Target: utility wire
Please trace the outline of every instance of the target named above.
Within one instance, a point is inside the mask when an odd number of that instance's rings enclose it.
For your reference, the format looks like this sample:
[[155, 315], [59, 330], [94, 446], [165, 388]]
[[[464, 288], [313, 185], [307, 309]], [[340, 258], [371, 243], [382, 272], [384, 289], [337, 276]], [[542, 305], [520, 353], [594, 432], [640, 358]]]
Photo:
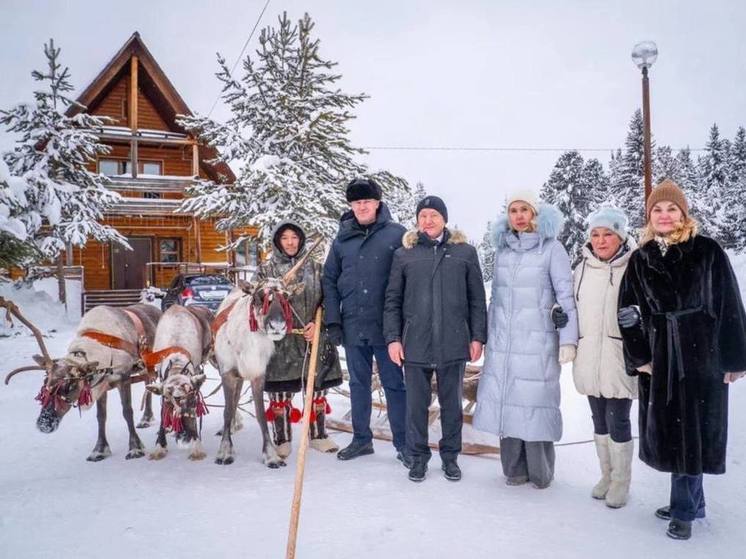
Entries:
[[[231, 74], [234, 73], [239, 63], [242, 58], [245, 51], [254, 35], [255, 32], [271, 0], [267, 0], [254, 25], [247, 39], [244, 44], [242, 49], [235, 62], [231, 70]], [[211, 114], [215, 108], [221, 96], [219, 92], [210, 110], [207, 115], [208, 119]]]
[[[564, 152], [568, 151], [589, 152], [616, 152], [619, 148], [588, 148], [568, 147], [564, 148], [558, 147], [482, 147], [476, 146], [472, 147], [464, 146], [362, 146], [366, 150], [391, 151], [418, 151], [471, 152]], [[672, 148], [673, 151], [680, 151], [687, 149], [691, 152], [703, 152], [707, 150], [704, 148]]]

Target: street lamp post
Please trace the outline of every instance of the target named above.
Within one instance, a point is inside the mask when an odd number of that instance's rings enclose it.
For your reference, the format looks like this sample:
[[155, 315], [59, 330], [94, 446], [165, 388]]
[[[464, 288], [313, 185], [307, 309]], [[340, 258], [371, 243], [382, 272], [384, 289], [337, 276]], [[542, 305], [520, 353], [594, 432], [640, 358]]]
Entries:
[[646, 201], [652, 190], [652, 168], [651, 135], [650, 102], [648, 70], [657, 59], [658, 52], [656, 44], [651, 41], [645, 41], [635, 45], [631, 55], [634, 62], [641, 70], [642, 76], [643, 116], [643, 140], [644, 156], [643, 160], [644, 168], [644, 177], [645, 199]]

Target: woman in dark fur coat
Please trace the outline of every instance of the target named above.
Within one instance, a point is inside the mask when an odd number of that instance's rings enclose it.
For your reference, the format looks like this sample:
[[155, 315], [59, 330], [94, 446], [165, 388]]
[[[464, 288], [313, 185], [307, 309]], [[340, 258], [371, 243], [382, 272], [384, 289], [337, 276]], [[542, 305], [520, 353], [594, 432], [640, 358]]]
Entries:
[[656, 510], [656, 516], [670, 521], [667, 534], [674, 539], [688, 539], [691, 534], [691, 521], [705, 516], [705, 502], [702, 484], [702, 473], [721, 474], [725, 472], [728, 408], [728, 384], [742, 377], [746, 368], [746, 316], [735, 277], [726, 254], [714, 240], [697, 234], [696, 223], [688, 216], [688, 205], [682, 190], [672, 181], [667, 179], [654, 189], [646, 204], [648, 222], [638, 251], [632, 255], [620, 289], [618, 318], [624, 342], [624, 354], [629, 374], [639, 374], [639, 424], [641, 460], [657, 470], [671, 473], [670, 505]]

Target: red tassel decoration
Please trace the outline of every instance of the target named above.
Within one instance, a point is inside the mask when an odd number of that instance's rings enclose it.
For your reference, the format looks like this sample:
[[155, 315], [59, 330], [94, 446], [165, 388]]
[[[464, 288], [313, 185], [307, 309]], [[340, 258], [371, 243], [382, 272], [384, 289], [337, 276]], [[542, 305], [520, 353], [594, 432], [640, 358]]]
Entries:
[[162, 425], [165, 431], [172, 427], [172, 417], [173, 407], [169, 404], [164, 404], [162, 411]]
[[92, 394], [90, 385], [88, 381], [86, 381], [83, 387], [80, 392], [78, 399], [78, 406], [88, 406], [93, 403]]
[[180, 433], [183, 429], [182, 418], [180, 412], [174, 411], [173, 415], [171, 420], [174, 433]]
[[254, 332], [258, 331], [258, 323], [255, 314], [254, 306], [253, 305], [253, 301], [249, 301], [249, 321], [250, 331]]
[[198, 391], [196, 397], [197, 399], [195, 408], [195, 412], [197, 417], [201, 417], [209, 413], [209, 409], [207, 407], [201, 392]]
[[43, 408], [46, 408], [51, 398], [51, 394], [45, 382], [41, 388], [39, 392], [35, 398], [36, 401], [39, 401]]

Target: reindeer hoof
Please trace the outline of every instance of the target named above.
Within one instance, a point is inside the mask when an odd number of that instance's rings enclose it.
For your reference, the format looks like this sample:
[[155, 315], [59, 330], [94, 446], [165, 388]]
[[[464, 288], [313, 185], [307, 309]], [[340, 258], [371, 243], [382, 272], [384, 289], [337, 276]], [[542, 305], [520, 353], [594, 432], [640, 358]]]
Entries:
[[233, 463], [234, 459], [231, 455], [226, 457], [220, 457], [216, 458], [215, 463], [219, 465], [228, 465]]
[[207, 456], [205, 452], [204, 451], [201, 451], [197, 452], [193, 452], [188, 455], [188, 459], [192, 461], [197, 461], [202, 460]]
[[154, 450], [148, 454], [148, 460], [160, 460], [164, 458], [167, 454], [167, 449], [159, 446]]
[[148, 418], [143, 417], [140, 421], [136, 426], [136, 428], [141, 429], [147, 428], [153, 425], [154, 421], [154, 419], [152, 416]]
[[103, 460], [111, 456], [111, 452], [108, 447], [101, 451], [94, 451], [88, 456], [86, 460], [92, 462], [98, 462]]
[[139, 458], [143, 457], [145, 454], [144, 449], [140, 448], [134, 448], [136, 449], [131, 449], [126, 455], [125, 457], [127, 460]]

